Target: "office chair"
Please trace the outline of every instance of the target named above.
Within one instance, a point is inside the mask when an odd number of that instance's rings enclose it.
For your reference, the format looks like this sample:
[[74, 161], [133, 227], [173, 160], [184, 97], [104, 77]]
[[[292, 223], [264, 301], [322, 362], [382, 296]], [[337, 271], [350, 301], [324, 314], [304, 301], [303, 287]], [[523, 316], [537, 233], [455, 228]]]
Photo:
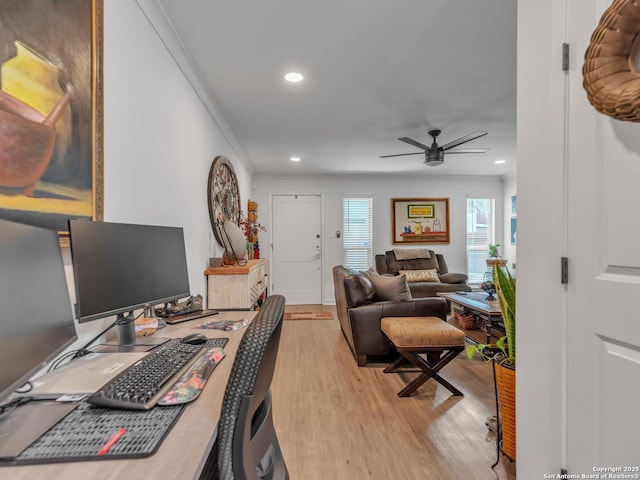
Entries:
[[248, 327], [240, 343], [223, 399], [217, 439], [202, 471], [201, 479], [233, 480], [288, 480], [289, 476], [273, 424], [270, 385], [273, 377], [284, 314], [285, 298], [280, 295], [272, 295], [264, 301], [259, 312]]

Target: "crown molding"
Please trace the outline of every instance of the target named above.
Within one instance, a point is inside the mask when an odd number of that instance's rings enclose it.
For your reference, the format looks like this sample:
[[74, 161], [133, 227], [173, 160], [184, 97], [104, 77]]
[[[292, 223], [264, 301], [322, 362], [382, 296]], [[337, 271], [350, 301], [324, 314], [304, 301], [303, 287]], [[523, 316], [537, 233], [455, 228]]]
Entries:
[[163, 7], [159, 0], [135, 0], [138, 5], [184, 75], [196, 93], [238, 158], [251, 175], [255, 175], [255, 170], [250, 163], [232, 130], [217, 104], [207, 84]]

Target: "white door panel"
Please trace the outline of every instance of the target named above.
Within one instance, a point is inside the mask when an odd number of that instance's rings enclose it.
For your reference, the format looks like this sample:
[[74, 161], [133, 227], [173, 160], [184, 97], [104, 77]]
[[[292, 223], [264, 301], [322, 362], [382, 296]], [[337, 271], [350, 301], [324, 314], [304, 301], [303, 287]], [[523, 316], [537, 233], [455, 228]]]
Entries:
[[[598, 396], [602, 401], [598, 407], [597, 416], [600, 420], [600, 428], [597, 434], [598, 448], [600, 452], [600, 465], [637, 466], [640, 461], [640, 452], [636, 436], [634, 432], [638, 425], [637, 417], [635, 413], [640, 395], [640, 382], [630, 380], [640, 378], [640, 353], [636, 347], [600, 338], [601, 346], [597, 354], [597, 361], [598, 367], [595, 385], [604, 392]], [[620, 378], [627, 379], [621, 384]]]
[[321, 304], [321, 280], [322, 276], [321, 265], [322, 261], [321, 254], [322, 250], [321, 235], [321, 197], [317, 195], [275, 195], [272, 200], [273, 210], [273, 237], [272, 292], [282, 294], [286, 299], [288, 304]]
[[[637, 140], [640, 130], [637, 124], [631, 128], [626, 124], [599, 113], [589, 104], [582, 86], [582, 59], [592, 33], [609, 2], [576, 0], [569, 0], [568, 29], [573, 54], [579, 57], [578, 66], [569, 72], [569, 109], [567, 137], [568, 164], [569, 260], [571, 264], [568, 293], [568, 396], [567, 464], [569, 474], [590, 474], [596, 466], [630, 467], [640, 464], [640, 448], [634, 437], [640, 426], [637, 404], [640, 388], [640, 324], [636, 313], [637, 301], [640, 296], [640, 229], [635, 218], [640, 205], [640, 198], [637, 194], [640, 176], [640, 158]], [[627, 147], [630, 141], [634, 149]]]

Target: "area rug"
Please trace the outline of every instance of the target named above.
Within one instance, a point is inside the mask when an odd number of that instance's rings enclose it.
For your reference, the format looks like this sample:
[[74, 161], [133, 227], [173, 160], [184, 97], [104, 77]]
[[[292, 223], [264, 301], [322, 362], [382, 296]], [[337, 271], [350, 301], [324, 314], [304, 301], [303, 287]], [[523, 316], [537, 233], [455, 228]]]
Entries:
[[284, 320], [328, 320], [333, 319], [333, 313], [326, 311], [320, 311], [316, 312], [284, 312]]

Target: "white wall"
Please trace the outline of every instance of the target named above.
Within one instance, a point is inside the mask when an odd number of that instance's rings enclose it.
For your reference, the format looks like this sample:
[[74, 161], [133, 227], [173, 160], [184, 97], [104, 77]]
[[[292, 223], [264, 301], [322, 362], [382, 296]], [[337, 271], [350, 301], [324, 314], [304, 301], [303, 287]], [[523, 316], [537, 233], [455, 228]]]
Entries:
[[[221, 119], [214, 119], [138, 5], [130, 0], [108, 0], [104, 5], [104, 221], [177, 226], [184, 227], [191, 293], [206, 296], [204, 269], [210, 256], [221, 256], [221, 250], [213, 238], [209, 217], [206, 192], [209, 169], [215, 156], [224, 155], [231, 160], [237, 173], [243, 202], [248, 198], [252, 181], [251, 173], [242, 163], [219, 125]], [[83, 339], [111, 321], [93, 322], [80, 326], [79, 332]], [[70, 275], [69, 256], [65, 255], [67, 270]]]
[[[503, 191], [502, 178], [493, 176], [473, 176], [364, 175], [360, 174], [338, 175], [289, 175], [257, 174], [255, 178], [256, 187], [251, 196], [260, 204], [260, 222], [268, 227], [269, 194], [322, 194], [324, 198], [323, 210], [324, 214], [322, 302], [326, 304], [335, 303], [332, 274], [332, 266], [343, 263], [342, 252], [342, 240], [335, 237], [336, 230], [342, 231], [342, 199], [344, 194], [359, 194], [373, 197], [373, 254], [393, 248], [391, 222], [391, 199], [406, 197], [448, 197], [450, 205], [451, 244], [434, 244], [429, 247], [444, 255], [451, 272], [466, 272], [466, 198], [496, 198], [497, 238], [503, 238], [503, 209], [502, 205]], [[261, 255], [268, 258], [270, 253], [265, 243], [261, 243]]]
[[[518, 320], [516, 328], [518, 351], [516, 379], [517, 425], [517, 477], [524, 479], [543, 478], [544, 474], [557, 474], [566, 463], [566, 421], [562, 415], [566, 406], [564, 366], [566, 353], [566, 295], [560, 281], [560, 257], [567, 255], [565, 234], [566, 224], [564, 197], [564, 167], [565, 99], [564, 74], [560, 67], [562, 41], [566, 41], [566, 3], [553, 0], [519, 0], [518, 5], [518, 116], [517, 120], [519, 252], [517, 267], [518, 287], [517, 292]], [[574, 52], [571, 62], [581, 62], [581, 53]]]

